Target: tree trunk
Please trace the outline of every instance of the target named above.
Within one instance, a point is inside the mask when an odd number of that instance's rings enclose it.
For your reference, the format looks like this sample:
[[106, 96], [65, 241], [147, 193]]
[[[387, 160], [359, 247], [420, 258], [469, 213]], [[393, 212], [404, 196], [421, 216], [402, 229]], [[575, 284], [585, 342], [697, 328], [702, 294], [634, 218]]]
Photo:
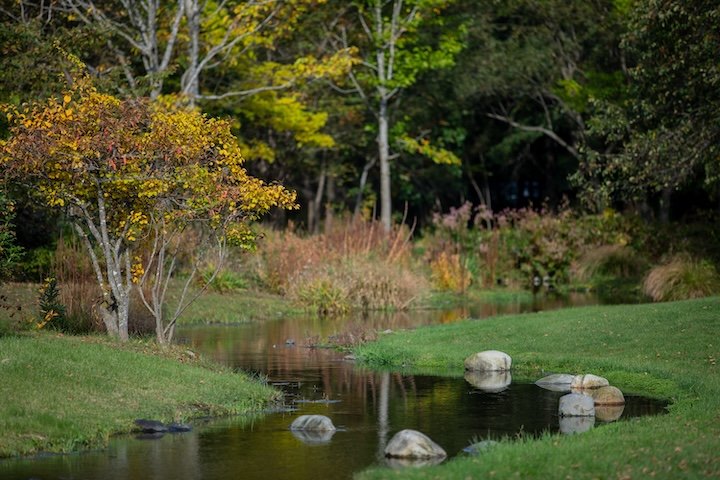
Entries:
[[359, 215], [361, 211], [364, 193], [368, 175], [371, 168], [373, 168], [377, 160], [378, 159], [374, 158], [368, 161], [367, 161], [363, 169], [360, 179], [358, 192], [355, 201], [354, 216]]
[[380, 167], [380, 189], [381, 223], [385, 232], [389, 232], [391, 228], [391, 197], [389, 139], [389, 114], [388, 110], [387, 99], [381, 96], [378, 115], [378, 135], [377, 139]]
[[185, 0], [185, 8], [188, 30], [189, 41], [188, 54], [188, 65], [182, 76], [181, 85], [182, 91], [188, 98], [192, 106], [199, 95], [199, 62], [200, 50], [199, 46], [200, 28], [200, 7], [196, 1], [192, 0]]
[[668, 224], [670, 220], [670, 209], [672, 189], [670, 188], [664, 188], [662, 191], [660, 203], [659, 208], [659, 218], [660, 222], [664, 224]]

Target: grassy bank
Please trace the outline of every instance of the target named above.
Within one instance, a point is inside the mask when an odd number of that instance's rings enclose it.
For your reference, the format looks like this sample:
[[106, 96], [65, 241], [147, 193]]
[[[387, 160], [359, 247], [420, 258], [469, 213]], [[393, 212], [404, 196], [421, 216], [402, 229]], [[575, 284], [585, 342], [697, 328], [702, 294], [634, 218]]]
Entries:
[[151, 418], [166, 421], [180, 421], [200, 416], [238, 414], [262, 409], [276, 395], [276, 391], [246, 376], [197, 359], [192, 352], [180, 349], [161, 350], [152, 343], [133, 341], [121, 346], [100, 337], [72, 337], [43, 333], [45, 334], [0, 337], [0, 457], [31, 454], [40, 451], [63, 452], [104, 446], [111, 434], [132, 431], [134, 418]]
[[385, 336], [378, 342], [360, 347], [356, 355], [366, 363], [377, 367], [406, 368], [417, 370], [444, 369], [452, 375], [461, 374], [463, 358], [474, 352], [489, 349], [502, 350], [512, 355], [517, 376], [537, 377], [542, 372], [593, 373], [606, 377], [624, 391], [671, 399], [670, 414], [605, 425], [577, 436], [548, 436], [538, 439], [504, 442], [496, 448], [475, 458], [458, 458], [438, 467], [393, 471], [381, 469], [364, 472], [361, 478], [603, 478], [702, 478], [720, 476], [720, 378], [717, 363], [720, 352], [720, 298], [700, 300], [662, 304], [583, 308], [494, 318], [419, 329]]

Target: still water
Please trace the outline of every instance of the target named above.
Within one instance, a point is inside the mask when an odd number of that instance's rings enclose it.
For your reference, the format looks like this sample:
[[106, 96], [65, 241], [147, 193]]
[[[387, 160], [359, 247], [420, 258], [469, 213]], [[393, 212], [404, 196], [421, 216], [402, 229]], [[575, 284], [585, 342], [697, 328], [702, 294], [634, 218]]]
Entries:
[[[338, 351], [311, 347], [320, 339], [349, 333], [359, 334], [362, 328], [378, 331], [394, 330], [427, 324], [452, 322], [470, 316], [478, 318], [505, 312], [559, 307], [563, 305], [526, 305], [485, 306], [449, 311], [432, 311], [327, 319], [312, 317], [294, 317], [242, 325], [186, 328], [179, 332], [179, 341], [219, 362], [265, 376], [270, 383], [285, 391], [285, 409], [263, 415], [194, 421], [192, 432], [159, 437], [125, 436], [114, 439], [105, 451], [0, 462], [0, 478], [73, 479], [281, 479], [350, 478], [353, 473], [374, 465], [388, 465], [382, 454], [387, 441], [398, 431], [409, 427], [426, 433], [453, 457], [474, 441], [553, 432], [603, 428], [600, 419], [578, 424], [562, 424], [557, 416], [558, 400], [562, 393], [548, 391], [527, 383], [510, 383], [510, 378], [491, 379], [483, 383], [466, 379], [365, 371]], [[310, 436], [288, 430], [291, 422], [301, 414], [327, 414], [339, 430], [332, 435]], [[627, 405], [620, 411], [606, 412], [607, 418], [619, 417], [620, 421], [636, 416], [662, 412], [664, 403], [627, 395]]]

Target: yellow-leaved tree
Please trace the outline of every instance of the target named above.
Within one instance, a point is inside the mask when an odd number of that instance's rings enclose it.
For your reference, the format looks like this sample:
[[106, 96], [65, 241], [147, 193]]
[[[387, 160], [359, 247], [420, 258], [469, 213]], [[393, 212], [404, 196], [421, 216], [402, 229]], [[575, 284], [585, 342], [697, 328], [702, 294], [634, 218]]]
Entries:
[[[64, 209], [85, 245], [104, 297], [99, 309], [108, 334], [127, 340], [130, 293], [136, 287], [156, 321], [157, 342], [166, 343], [172, 340], [177, 318], [195, 297], [187, 293], [203, 254], [218, 255], [211, 263], [220, 269], [229, 244], [253, 245], [255, 238], [248, 224], [273, 208], [297, 208], [294, 193], [277, 184], [269, 184], [249, 175], [243, 166], [243, 157], [227, 121], [207, 117], [193, 109], [178, 109], [145, 99], [120, 99], [97, 91], [86, 76], [77, 80], [60, 98], [51, 98], [21, 108], [3, 107], [10, 124], [10, 137], [0, 143], [0, 164], [12, 179], [31, 185], [39, 197], [48, 205]], [[163, 310], [168, 283], [176, 270], [180, 233], [193, 229], [195, 243], [190, 249], [195, 257], [180, 300], [169, 314]]]

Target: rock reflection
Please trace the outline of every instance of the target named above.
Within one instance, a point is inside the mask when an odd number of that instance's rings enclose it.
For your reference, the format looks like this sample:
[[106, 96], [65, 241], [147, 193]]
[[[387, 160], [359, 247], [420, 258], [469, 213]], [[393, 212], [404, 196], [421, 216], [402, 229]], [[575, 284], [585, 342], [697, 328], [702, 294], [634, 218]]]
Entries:
[[561, 433], [566, 434], [576, 434], [585, 432], [593, 428], [595, 421], [595, 416], [575, 416], [571, 417], [559, 417], [559, 428]]
[[291, 430], [292, 435], [297, 439], [304, 443], [308, 445], [324, 445], [329, 443], [336, 432], [336, 430], [324, 431], [296, 430]]
[[474, 387], [486, 393], [498, 393], [507, 389], [510, 385], [512, 381], [512, 376], [510, 371], [489, 371], [485, 372], [475, 371], [466, 371], [464, 377], [467, 382]]

